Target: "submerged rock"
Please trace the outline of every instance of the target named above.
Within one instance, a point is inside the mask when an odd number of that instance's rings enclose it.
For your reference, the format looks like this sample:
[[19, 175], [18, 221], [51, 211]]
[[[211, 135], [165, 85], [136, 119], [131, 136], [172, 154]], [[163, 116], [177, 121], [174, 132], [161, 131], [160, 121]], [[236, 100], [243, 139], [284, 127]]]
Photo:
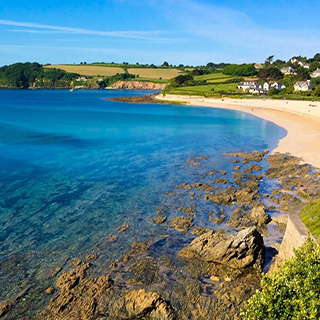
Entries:
[[166, 216], [156, 216], [152, 218], [151, 217], [151, 221], [157, 224], [161, 224], [165, 222], [167, 218]]
[[261, 269], [264, 263], [264, 257], [265, 249], [263, 239], [261, 235], [257, 230], [256, 227], [251, 227], [240, 231], [234, 235], [226, 235], [220, 236], [211, 232], [209, 232], [197, 238], [179, 252], [179, 256], [189, 259], [198, 258], [208, 262], [213, 262], [221, 264], [226, 264], [232, 268], [242, 268], [251, 267]]

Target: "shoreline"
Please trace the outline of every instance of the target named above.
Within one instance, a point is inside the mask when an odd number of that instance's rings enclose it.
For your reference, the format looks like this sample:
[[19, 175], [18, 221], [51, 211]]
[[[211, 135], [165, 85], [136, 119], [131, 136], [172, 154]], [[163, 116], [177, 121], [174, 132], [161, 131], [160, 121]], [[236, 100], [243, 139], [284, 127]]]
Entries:
[[320, 103], [316, 102], [306, 101], [278, 100], [238, 99], [217, 99], [191, 96], [169, 95], [163, 96], [159, 94], [155, 99], [170, 101], [179, 101], [186, 102], [188, 105], [195, 106], [219, 108], [245, 112], [261, 118], [270, 121], [283, 128], [287, 131], [287, 135], [279, 141], [278, 146], [271, 152], [289, 153], [302, 159], [302, 161], [310, 164], [320, 169]]

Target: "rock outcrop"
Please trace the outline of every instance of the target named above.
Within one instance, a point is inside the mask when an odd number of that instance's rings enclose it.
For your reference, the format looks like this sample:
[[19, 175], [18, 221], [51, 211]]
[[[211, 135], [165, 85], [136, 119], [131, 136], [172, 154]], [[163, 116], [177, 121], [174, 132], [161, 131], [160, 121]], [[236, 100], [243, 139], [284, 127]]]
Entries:
[[147, 81], [117, 81], [109, 87], [108, 86], [109, 89], [136, 90], [163, 90], [167, 84], [163, 83], [155, 83]]
[[197, 238], [179, 252], [179, 256], [189, 259], [195, 258], [199, 258], [207, 262], [212, 262], [220, 264], [225, 264], [232, 268], [240, 269], [250, 267], [261, 269], [264, 263], [264, 257], [265, 249], [263, 239], [261, 235], [257, 230], [256, 227], [251, 227], [240, 231], [234, 235], [219, 235], [212, 232], [209, 232]]
[[147, 291], [143, 289], [138, 290], [134, 290], [128, 293], [125, 297], [126, 302], [125, 307], [128, 315], [130, 319], [143, 319], [146, 317], [151, 320], [151, 319], [160, 320], [174, 320], [175, 316], [171, 307], [171, 306], [161, 299], [160, 295], [156, 293]]

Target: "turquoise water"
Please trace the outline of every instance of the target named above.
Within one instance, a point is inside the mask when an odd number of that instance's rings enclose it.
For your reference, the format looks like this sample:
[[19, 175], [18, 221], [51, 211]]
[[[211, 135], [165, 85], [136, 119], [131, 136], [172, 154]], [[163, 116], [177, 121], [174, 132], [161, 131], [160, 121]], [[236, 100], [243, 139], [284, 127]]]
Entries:
[[[64, 90], [0, 90], [0, 289], [0, 300], [9, 299], [31, 283], [35, 286], [42, 281], [46, 281], [48, 270], [59, 265], [66, 259], [89, 251], [95, 243], [117, 232], [117, 226], [127, 222], [131, 227], [119, 241], [116, 248], [106, 253], [106, 259], [118, 258], [134, 241], [146, 239], [150, 233], [156, 233], [159, 227], [152, 224], [150, 219], [161, 205], [166, 192], [181, 182], [193, 181], [195, 175], [205, 173], [209, 166], [222, 169], [227, 165], [221, 153], [228, 152], [272, 149], [287, 132], [274, 124], [245, 113], [227, 110], [184, 106], [118, 103], [105, 99], [109, 97], [147, 94], [141, 91], [126, 91], [98, 90], [69, 92]], [[192, 154], [209, 157], [208, 164], [193, 168], [185, 164]]]

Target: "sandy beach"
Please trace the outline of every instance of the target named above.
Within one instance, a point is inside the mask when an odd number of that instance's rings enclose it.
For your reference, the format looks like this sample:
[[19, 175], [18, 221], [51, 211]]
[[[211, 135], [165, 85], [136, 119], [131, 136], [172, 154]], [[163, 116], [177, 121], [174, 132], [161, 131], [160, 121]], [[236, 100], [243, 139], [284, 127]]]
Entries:
[[271, 152], [289, 153], [296, 156], [301, 157], [304, 162], [311, 164], [316, 167], [320, 168], [320, 102], [283, 100], [251, 99], [222, 99], [204, 98], [196, 96], [159, 95], [155, 98], [170, 101], [183, 101], [190, 105], [195, 106], [223, 108], [246, 112], [272, 122], [286, 130], [287, 134], [284, 138], [280, 140], [278, 146]]

